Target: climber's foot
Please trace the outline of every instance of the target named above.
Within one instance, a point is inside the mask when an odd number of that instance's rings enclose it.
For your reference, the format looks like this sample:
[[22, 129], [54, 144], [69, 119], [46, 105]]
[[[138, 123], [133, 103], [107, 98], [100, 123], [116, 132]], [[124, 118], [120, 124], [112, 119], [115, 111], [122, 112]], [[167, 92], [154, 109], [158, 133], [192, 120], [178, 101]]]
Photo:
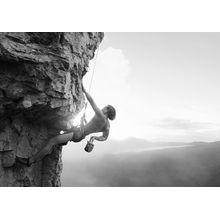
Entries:
[[85, 146], [84, 150], [89, 153], [93, 150], [94, 146], [94, 144], [88, 141], [86, 147]]

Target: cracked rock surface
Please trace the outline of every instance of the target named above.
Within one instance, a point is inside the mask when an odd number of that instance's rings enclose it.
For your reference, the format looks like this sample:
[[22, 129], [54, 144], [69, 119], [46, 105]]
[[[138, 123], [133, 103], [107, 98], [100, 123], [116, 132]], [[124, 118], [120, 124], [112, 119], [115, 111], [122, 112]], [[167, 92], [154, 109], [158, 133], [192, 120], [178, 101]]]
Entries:
[[61, 155], [62, 151], [62, 146], [56, 148], [53, 153], [47, 156], [41, 161], [29, 167], [16, 162], [16, 157], [27, 158], [39, 151], [44, 146], [49, 138], [58, 134], [60, 130], [64, 129], [68, 127], [68, 121], [80, 111], [84, 104], [84, 98], [81, 87], [82, 78], [86, 73], [89, 62], [94, 56], [95, 51], [103, 38], [103, 33], [94, 32], [84, 33], [12, 33], [0, 33], [0, 186], [61, 186], [60, 178], [62, 167]]

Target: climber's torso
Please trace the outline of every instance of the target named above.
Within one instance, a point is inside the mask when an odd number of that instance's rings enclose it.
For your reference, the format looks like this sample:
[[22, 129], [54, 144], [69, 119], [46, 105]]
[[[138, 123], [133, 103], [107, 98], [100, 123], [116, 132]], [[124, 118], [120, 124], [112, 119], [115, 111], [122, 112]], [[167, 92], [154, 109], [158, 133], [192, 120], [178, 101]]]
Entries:
[[85, 126], [84, 129], [85, 135], [88, 135], [92, 133], [103, 132], [104, 132], [109, 129], [110, 125], [109, 121], [108, 120], [103, 113], [103, 117], [101, 117], [96, 114]]

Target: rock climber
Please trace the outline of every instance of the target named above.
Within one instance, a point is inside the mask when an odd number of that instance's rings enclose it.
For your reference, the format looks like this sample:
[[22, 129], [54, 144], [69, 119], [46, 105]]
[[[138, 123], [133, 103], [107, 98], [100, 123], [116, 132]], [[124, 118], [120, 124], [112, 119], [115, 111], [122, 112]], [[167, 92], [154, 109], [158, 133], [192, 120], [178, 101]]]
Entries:
[[[45, 147], [44, 147], [36, 154], [29, 158], [23, 159], [25, 158], [17, 158], [19, 162], [26, 163], [24, 164], [30, 165], [34, 163], [43, 159], [44, 157], [52, 152], [54, 147], [59, 146], [59, 144], [63, 144], [69, 142], [67, 141], [79, 142], [84, 139], [87, 135], [94, 133], [102, 132], [102, 136], [91, 136], [91, 137], [87, 145], [91, 147], [92, 145], [93, 147], [93, 141], [95, 140], [100, 141], [104, 141], [108, 138], [110, 129], [110, 123], [108, 119], [113, 120], [115, 119], [116, 115], [116, 111], [114, 107], [110, 105], [105, 106], [103, 109], [99, 109], [91, 96], [85, 89], [83, 85], [82, 86], [82, 90], [84, 93], [88, 101], [92, 107], [95, 113], [94, 117], [87, 123], [86, 124], [79, 127], [72, 126], [72, 128], [68, 129], [66, 129], [65, 133], [56, 136], [51, 138], [47, 143]], [[84, 149], [88, 152], [92, 151], [87, 149]]]

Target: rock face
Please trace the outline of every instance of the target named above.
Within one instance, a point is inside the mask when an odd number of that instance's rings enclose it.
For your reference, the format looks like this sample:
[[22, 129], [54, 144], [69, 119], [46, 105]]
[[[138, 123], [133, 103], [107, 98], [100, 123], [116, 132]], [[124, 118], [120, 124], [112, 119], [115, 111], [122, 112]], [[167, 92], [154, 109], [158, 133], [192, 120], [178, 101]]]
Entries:
[[39, 151], [44, 146], [49, 138], [58, 134], [63, 129], [67, 128], [69, 120], [78, 113], [84, 104], [84, 97], [82, 93], [81, 84], [82, 77], [86, 74], [89, 61], [94, 57], [94, 53], [103, 38], [103, 33], [90, 33], [0, 33], [0, 186], [60, 186], [60, 176], [62, 169], [62, 163], [61, 158], [62, 146], [58, 146], [51, 154], [47, 156], [41, 161], [36, 163], [29, 167], [16, 162], [16, 157], [27, 158]]

